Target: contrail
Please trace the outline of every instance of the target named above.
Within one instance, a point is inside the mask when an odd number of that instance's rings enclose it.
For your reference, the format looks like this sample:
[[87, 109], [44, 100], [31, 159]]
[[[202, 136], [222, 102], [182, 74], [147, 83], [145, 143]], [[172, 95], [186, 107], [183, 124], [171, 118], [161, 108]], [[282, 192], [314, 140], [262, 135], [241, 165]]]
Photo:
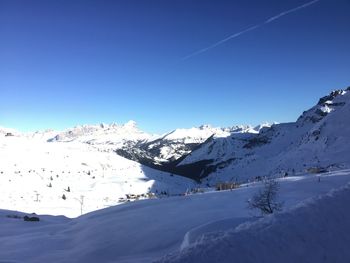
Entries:
[[264, 24], [257, 24], [259, 25], [252, 26], [244, 30], [229, 36], [228, 37], [217, 42], [205, 48], [201, 49], [182, 58], [182, 60], [187, 60], [187, 59], [202, 53], [218, 46], [229, 40], [237, 37], [245, 33], [253, 30], [257, 28], [262, 26]]
[[295, 8], [282, 12], [281, 13], [266, 20], [264, 23], [265, 24], [269, 23], [277, 19], [290, 13], [292, 13], [299, 10], [316, 3], [317, 2], [321, 1], [319, 0], [315, 0], [310, 2], [309, 2]]
[[302, 9], [314, 4], [320, 1], [321, 0], [314, 0], [299, 6], [280, 13], [267, 19], [263, 23], [257, 24], [239, 32], [231, 35], [209, 46], [196, 51], [186, 56], [181, 59], [183, 61], [212, 49], [228, 41], [248, 32], [256, 29], [274, 21], [284, 16]]

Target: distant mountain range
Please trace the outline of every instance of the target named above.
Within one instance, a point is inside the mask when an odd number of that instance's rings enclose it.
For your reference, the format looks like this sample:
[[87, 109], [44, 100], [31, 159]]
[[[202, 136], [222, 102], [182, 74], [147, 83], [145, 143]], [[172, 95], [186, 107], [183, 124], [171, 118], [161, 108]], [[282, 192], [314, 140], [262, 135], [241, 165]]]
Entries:
[[216, 128], [206, 125], [189, 129], [177, 129], [161, 136], [149, 134], [138, 129], [134, 120], [123, 125], [107, 124], [78, 126], [62, 132], [48, 131], [25, 134], [21, 134], [9, 129], [0, 129], [0, 133], [11, 132], [19, 136], [42, 138], [50, 142], [78, 142], [85, 143], [104, 151], [113, 151], [118, 155], [156, 169], [191, 178], [199, 182], [204, 180], [209, 182], [227, 180], [240, 180], [256, 176], [271, 176], [288, 173], [299, 173], [309, 168], [320, 167], [327, 169], [338, 166], [347, 166], [350, 160], [347, 156], [350, 136], [349, 130], [350, 88], [343, 90], [337, 90], [320, 99], [316, 105], [302, 114], [296, 122], [269, 125], [265, 124], [254, 127], [247, 125], [236, 126], [228, 128]]
[[142, 132], [136, 127], [136, 123], [131, 121], [124, 125], [118, 125], [80, 126], [58, 134], [48, 141], [70, 142], [75, 141], [87, 143], [103, 149], [112, 151], [121, 156], [159, 170], [188, 177], [199, 182], [205, 182], [212, 185], [220, 181], [244, 180], [254, 177], [277, 176], [302, 173], [309, 169], [321, 169], [326, 170], [349, 166], [350, 162], [349, 148], [350, 136], [350, 88], [343, 90], [337, 90], [320, 99], [316, 105], [302, 114], [296, 122], [269, 125], [265, 124], [257, 127], [245, 126], [236, 126], [228, 128], [215, 128], [208, 125], [189, 129], [177, 129], [161, 136], [155, 136]]

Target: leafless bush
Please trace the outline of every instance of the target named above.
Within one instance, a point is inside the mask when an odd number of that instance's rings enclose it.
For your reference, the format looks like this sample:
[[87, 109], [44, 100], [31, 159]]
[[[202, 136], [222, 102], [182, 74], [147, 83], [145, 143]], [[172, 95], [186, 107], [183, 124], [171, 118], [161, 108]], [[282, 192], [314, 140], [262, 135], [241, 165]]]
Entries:
[[270, 214], [271, 214], [277, 211], [281, 211], [282, 209], [282, 203], [277, 201], [277, 197], [279, 189], [279, 184], [276, 180], [270, 179], [271, 180], [266, 180], [262, 189], [257, 193], [249, 200], [248, 201], [248, 207], [251, 209], [258, 209], [263, 215]]

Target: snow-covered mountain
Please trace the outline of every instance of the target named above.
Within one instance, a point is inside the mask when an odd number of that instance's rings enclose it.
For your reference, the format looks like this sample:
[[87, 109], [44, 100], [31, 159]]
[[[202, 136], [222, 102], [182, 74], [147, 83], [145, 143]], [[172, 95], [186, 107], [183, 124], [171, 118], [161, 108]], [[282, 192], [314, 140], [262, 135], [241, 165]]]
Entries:
[[271, 125], [266, 124], [255, 127], [249, 126], [234, 126], [230, 128], [216, 128], [209, 125], [205, 125], [188, 129], [177, 129], [158, 138], [144, 142], [132, 143], [126, 144], [122, 147], [116, 150], [116, 153], [124, 157], [141, 163], [148, 166], [161, 170], [191, 178], [198, 181], [198, 168], [202, 168], [202, 164], [193, 166], [183, 166], [179, 167], [178, 164], [189, 154], [208, 142], [215, 139], [228, 137], [233, 134], [243, 134], [250, 133], [257, 134], [264, 127], [268, 127]]
[[88, 125], [84, 125], [75, 127], [59, 133], [47, 140], [50, 142], [80, 142], [90, 144], [100, 148], [109, 149], [115, 149], [123, 147], [126, 144], [135, 144], [141, 142], [145, 142], [149, 140], [155, 136], [151, 135], [138, 129], [136, 122], [130, 121], [123, 125], [119, 125], [114, 123], [110, 124]]
[[213, 128], [209, 126], [187, 129], [178, 129], [154, 140], [128, 144], [116, 150], [119, 155], [157, 169], [184, 176], [211, 185], [224, 181], [242, 181], [256, 177], [276, 176], [301, 173], [308, 169], [335, 169], [343, 167], [349, 167], [350, 163], [349, 151], [347, 145], [350, 140], [349, 126], [350, 89], [342, 90], [337, 90], [320, 99], [316, 105], [302, 114], [296, 122], [268, 125], [269, 124], [260, 125], [254, 128], [250, 126], [237, 126], [230, 128]]
[[215, 135], [222, 136], [228, 135], [229, 133], [223, 129], [217, 128], [213, 128], [210, 126], [200, 126], [202, 127], [187, 129], [177, 129], [153, 140], [145, 142], [133, 143], [126, 144], [119, 149], [116, 149], [116, 153], [127, 158], [158, 169], [168, 171], [173, 173], [177, 173], [174, 168], [179, 159], [185, 156], [207, 140]]
[[321, 98], [316, 105], [302, 114], [296, 122], [279, 124], [275, 124], [270, 127], [263, 127], [259, 133], [232, 133], [228, 136], [222, 137], [214, 137], [202, 144], [189, 154], [177, 165], [178, 170], [182, 167], [200, 166], [198, 177], [211, 184], [221, 181], [240, 181], [255, 177], [288, 175], [301, 173], [307, 170], [326, 170], [337, 169], [350, 166], [350, 150], [349, 146], [350, 138], [350, 88], [343, 90], [334, 91], [329, 95]]
[[187, 129], [177, 129], [161, 136], [148, 134], [138, 129], [136, 123], [131, 121], [123, 125], [111, 124], [89, 125], [80, 126], [61, 132], [50, 130], [31, 133], [21, 133], [11, 129], [0, 128], [0, 164], [2, 201], [8, 204], [5, 208], [16, 208], [27, 212], [35, 207], [36, 211], [56, 213], [51, 210], [54, 203], [58, 213], [69, 215], [79, 215], [79, 201], [82, 195], [85, 199], [84, 212], [95, 210], [105, 206], [117, 204], [125, 200], [126, 195], [140, 195], [136, 198], [143, 198], [150, 193], [159, 194], [180, 194], [195, 186], [196, 182], [206, 186], [214, 186], [219, 182], [237, 181], [243, 182], [257, 177], [295, 175], [309, 171], [315, 172], [341, 169], [350, 167], [350, 151], [348, 146], [350, 141], [350, 89], [335, 91], [320, 99], [316, 105], [302, 114], [296, 122], [270, 125], [266, 124], [255, 127], [247, 126], [236, 126], [228, 128], [216, 128], [208, 125]]

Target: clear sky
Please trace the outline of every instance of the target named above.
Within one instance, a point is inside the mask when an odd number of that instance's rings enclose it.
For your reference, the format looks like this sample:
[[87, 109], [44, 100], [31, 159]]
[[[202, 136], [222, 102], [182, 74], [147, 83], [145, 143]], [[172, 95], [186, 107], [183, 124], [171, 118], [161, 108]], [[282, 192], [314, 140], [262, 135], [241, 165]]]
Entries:
[[217, 126], [231, 126], [235, 124], [258, 124], [262, 122], [281, 122], [294, 121], [302, 112], [316, 103], [319, 97], [327, 94], [333, 89], [345, 88], [350, 85], [350, 0], [320, 0], [306, 7], [284, 15], [273, 21], [220, 44], [203, 52], [196, 53], [232, 35], [264, 22], [270, 18], [309, 2], [304, 0], [137, 0], [92, 1], [84, 0], [52, 0], [34, 1], [0, 0], [0, 125], [26, 131], [49, 128], [60, 129], [82, 124], [136, 121], [143, 130], [160, 133], [179, 127], [190, 127], [208, 123]]

